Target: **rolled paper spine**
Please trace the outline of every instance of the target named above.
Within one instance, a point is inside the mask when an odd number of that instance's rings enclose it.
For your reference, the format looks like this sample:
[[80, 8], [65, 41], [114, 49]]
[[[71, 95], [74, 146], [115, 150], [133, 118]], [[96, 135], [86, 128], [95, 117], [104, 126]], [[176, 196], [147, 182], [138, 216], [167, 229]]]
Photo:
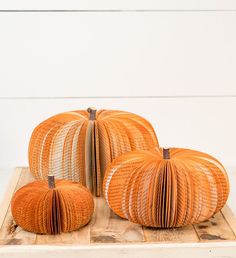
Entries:
[[55, 188], [55, 180], [54, 175], [48, 175], [48, 187], [51, 189]]
[[89, 120], [96, 120], [96, 112], [97, 112], [96, 108], [90, 107], [86, 110], [88, 111], [90, 115], [89, 116]]
[[163, 159], [170, 159], [170, 155], [169, 148], [163, 148]]

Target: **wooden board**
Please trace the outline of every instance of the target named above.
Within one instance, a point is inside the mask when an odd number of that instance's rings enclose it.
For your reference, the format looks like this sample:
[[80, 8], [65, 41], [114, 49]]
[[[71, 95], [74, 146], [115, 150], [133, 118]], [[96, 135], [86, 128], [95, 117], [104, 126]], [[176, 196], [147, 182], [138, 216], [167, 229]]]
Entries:
[[[236, 218], [227, 206], [213, 218], [197, 225], [192, 225], [177, 229], [163, 230], [143, 227], [120, 218], [111, 211], [105, 202], [103, 198], [95, 198], [95, 211], [91, 222], [86, 226], [79, 230], [69, 233], [65, 233], [55, 236], [34, 234], [25, 231], [14, 223], [11, 213], [10, 206], [10, 201], [14, 192], [25, 184], [34, 180], [27, 168], [17, 168], [13, 176], [0, 211], [0, 253], [10, 257], [20, 257], [31, 252], [37, 256], [37, 251], [45, 253], [45, 257], [49, 257], [51, 251], [55, 252], [61, 250], [58, 254], [60, 256], [64, 251], [74, 257], [79, 254], [85, 257], [97, 257], [98, 252], [104, 257], [109, 256], [106, 250], [112, 252], [113, 257], [132, 256], [136, 253], [140, 258], [145, 249], [148, 257], [155, 257], [155, 250], [160, 253], [164, 250], [169, 250], [161, 257], [172, 257], [167, 255], [168, 253], [173, 255], [173, 246], [181, 252], [186, 255], [192, 250], [198, 247], [196, 255], [204, 255], [209, 254], [214, 251], [217, 257], [223, 254], [230, 257], [236, 257]], [[23, 247], [27, 244], [27, 248]], [[54, 249], [50, 248], [54, 245]]]

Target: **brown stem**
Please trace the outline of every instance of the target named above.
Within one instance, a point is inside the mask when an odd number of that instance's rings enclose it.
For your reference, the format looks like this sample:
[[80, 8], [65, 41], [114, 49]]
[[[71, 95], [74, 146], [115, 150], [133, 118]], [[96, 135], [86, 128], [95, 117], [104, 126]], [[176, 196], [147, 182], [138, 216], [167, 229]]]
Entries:
[[163, 148], [163, 159], [170, 159], [170, 155], [169, 148], [165, 149], [167, 148]]
[[86, 110], [89, 112], [90, 116], [89, 115], [89, 120], [96, 120], [96, 110], [97, 112], [96, 108], [90, 107]]
[[55, 188], [55, 180], [54, 175], [48, 175], [48, 187], [52, 189], [53, 188]]

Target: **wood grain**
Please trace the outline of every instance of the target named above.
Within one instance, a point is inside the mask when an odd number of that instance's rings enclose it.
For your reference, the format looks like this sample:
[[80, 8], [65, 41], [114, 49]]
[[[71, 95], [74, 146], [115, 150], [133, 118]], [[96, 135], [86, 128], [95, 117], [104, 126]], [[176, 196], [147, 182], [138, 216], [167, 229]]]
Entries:
[[63, 233], [59, 235], [41, 235], [37, 234], [35, 242], [35, 244], [50, 244], [61, 245], [68, 244], [85, 245], [90, 243], [90, 230], [89, 226], [86, 226], [78, 230], [68, 233]]
[[[10, 207], [10, 203], [9, 203], [7, 212], [2, 226], [0, 232], [0, 239], [4, 239], [6, 240], [6, 244], [32, 244], [34, 243], [36, 238], [36, 234], [25, 231], [20, 227], [15, 224], [13, 220]], [[17, 169], [17, 173], [19, 173], [19, 179], [16, 184], [15, 191], [17, 190], [24, 185], [28, 183], [33, 181], [34, 179], [31, 174], [27, 168], [23, 168], [21, 169]]]
[[21, 170], [20, 168], [16, 168], [14, 172], [11, 179], [4, 197], [3, 196], [3, 201], [0, 207], [1, 207], [0, 214], [0, 228], [2, 228], [2, 225], [4, 221], [7, 211], [8, 211], [10, 202], [12, 195], [14, 192], [18, 183], [19, 179], [21, 175]]
[[236, 235], [236, 217], [234, 213], [233, 213], [229, 207], [230, 206], [225, 205], [222, 210], [221, 212], [223, 216], [234, 233], [235, 237]]
[[201, 241], [201, 242], [210, 241], [230, 240], [235, 240], [235, 236], [232, 230], [227, 223], [221, 213], [220, 211], [219, 213], [215, 214], [214, 217], [209, 220], [206, 221], [196, 225], [194, 225], [194, 227]]
[[94, 217], [93, 224], [91, 227], [91, 243], [112, 243], [143, 242], [144, 240], [143, 231], [141, 226], [120, 218], [111, 211], [107, 205], [104, 199], [100, 197], [101, 198], [96, 198], [96, 212]]
[[[233, 215], [230, 209], [226, 206], [221, 213], [216, 214], [213, 218], [208, 221], [192, 226], [191, 225], [181, 228], [166, 230], [156, 229], [143, 227], [120, 218], [113, 213], [107, 205], [105, 201], [102, 197], [95, 198], [95, 211], [92, 219], [90, 223], [81, 229], [70, 233], [65, 233], [55, 236], [34, 234], [25, 231], [14, 224], [10, 209], [10, 202], [13, 192], [34, 179], [27, 168], [17, 168], [11, 182], [9, 190], [4, 199], [3, 207], [8, 207], [7, 211], [3, 208], [0, 218], [4, 218], [0, 232], [0, 244], [2, 247], [6, 245], [20, 246], [29, 245], [35, 245], [40, 246], [44, 245], [71, 246], [81, 246], [80, 253], [81, 255], [86, 248], [91, 248], [95, 245], [107, 248], [112, 244], [116, 246], [118, 244], [133, 247], [133, 244], [143, 244], [147, 247], [158, 243], [157, 247], [161, 244], [165, 244], [175, 245], [180, 247], [183, 243], [187, 246], [193, 243], [194, 245], [218, 242], [221, 246], [224, 243], [231, 243], [229, 250], [236, 248], [236, 239], [235, 235], [236, 229], [236, 219]], [[95, 255], [96, 251], [90, 251]], [[3, 250], [1, 247], [0, 252]]]
[[192, 225], [190, 225], [182, 228], [170, 229], [160, 229], [144, 228], [144, 234], [146, 243], [147, 242], [179, 242], [183, 243], [190, 242], [198, 242], [199, 240], [198, 236]]

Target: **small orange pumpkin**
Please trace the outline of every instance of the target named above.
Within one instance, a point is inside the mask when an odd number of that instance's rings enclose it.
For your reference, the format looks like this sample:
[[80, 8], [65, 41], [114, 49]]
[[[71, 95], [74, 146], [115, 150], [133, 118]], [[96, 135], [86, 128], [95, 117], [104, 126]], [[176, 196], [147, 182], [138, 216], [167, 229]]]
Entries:
[[100, 196], [102, 189], [102, 182], [105, 170], [107, 166], [113, 159], [126, 152], [137, 149], [146, 150], [159, 145], [154, 131], [150, 123], [142, 117], [128, 112], [112, 110], [101, 110], [96, 113], [96, 109], [90, 108], [87, 110], [72, 111], [56, 115], [48, 119], [37, 126], [32, 134], [29, 146], [29, 162], [30, 170], [37, 179], [46, 179], [48, 174], [53, 174], [57, 178], [70, 180], [80, 182], [91, 190], [95, 195]]
[[179, 227], [189, 224], [198, 223], [208, 219], [221, 209], [226, 202], [229, 192], [229, 184], [227, 174], [221, 163], [211, 156], [207, 154], [193, 150], [177, 148], [163, 149], [156, 149], [148, 151], [135, 151], [127, 153], [117, 158], [107, 169], [104, 179], [104, 183], [103, 187], [105, 199], [110, 207], [116, 214], [133, 222], [152, 227], [165, 228]]
[[30, 232], [46, 234], [58, 234], [62, 232], [69, 232], [80, 228], [88, 223], [93, 213], [94, 207], [93, 197], [88, 189], [87, 189], [79, 183], [63, 180], [57, 180], [54, 183], [54, 177], [49, 175], [49, 181], [43, 180], [35, 181], [24, 186], [17, 191], [14, 195], [11, 204], [12, 215], [17, 225]]

